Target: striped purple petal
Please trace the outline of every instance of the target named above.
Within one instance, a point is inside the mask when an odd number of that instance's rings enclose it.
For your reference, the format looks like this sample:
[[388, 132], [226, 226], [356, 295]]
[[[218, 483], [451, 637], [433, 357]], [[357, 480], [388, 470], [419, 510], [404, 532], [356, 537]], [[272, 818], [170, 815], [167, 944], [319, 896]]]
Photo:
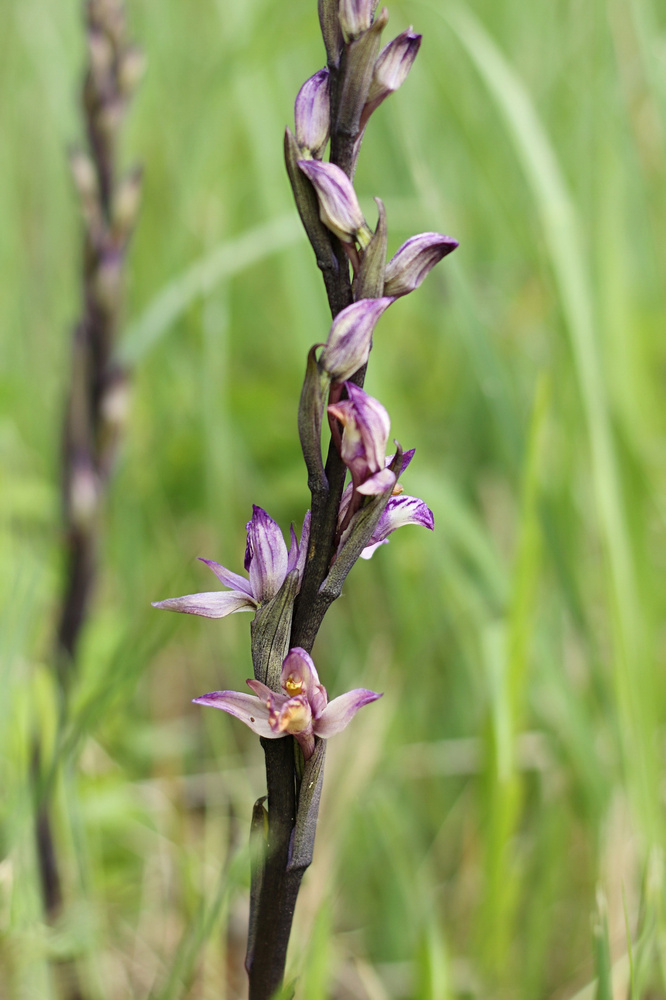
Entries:
[[319, 360], [320, 365], [330, 376], [332, 380], [340, 382], [345, 381], [367, 362], [371, 347], [374, 329], [381, 315], [394, 300], [390, 296], [376, 299], [362, 299], [346, 307], [335, 318], [331, 327], [328, 338]]
[[278, 738], [285, 734], [272, 730], [269, 721], [269, 708], [256, 696], [241, 692], [229, 691], [216, 691], [194, 699], [194, 703], [220, 709], [241, 720], [254, 732], [260, 736], [270, 739]]
[[328, 406], [328, 412], [344, 424], [340, 452], [343, 461], [350, 470], [355, 489], [385, 468], [385, 452], [390, 426], [390, 420], [387, 412], [381, 403], [350, 382], [345, 382], [345, 388], [349, 398]]
[[199, 556], [200, 561], [207, 565], [224, 585], [236, 590], [246, 593], [250, 597], [252, 597], [252, 589], [249, 580], [229, 570], [217, 562]]
[[295, 132], [297, 141], [301, 149], [309, 151], [315, 159], [320, 159], [329, 137], [330, 123], [329, 72], [325, 67], [307, 80], [300, 89], [295, 102]]
[[255, 600], [260, 603], [271, 599], [277, 593], [285, 579], [288, 563], [287, 549], [279, 525], [261, 508], [254, 504], [252, 519], [247, 525], [247, 544], [245, 558], [245, 567], [249, 574], [251, 589]]
[[298, 160], [298, 166], [314, 186], [319, 202], [321, 221], [343, 242], [351, 243], [362, 230], [369, 231], [352, 184], [346, 174], [336, 165], [315, 160]]
[[424, 502], [419, 498], [406, 495], [400, 495], [390, 498], [367, 547], [361, 553], [362, 558], [369, 559], [379, 545], [384, 543], [392, 532], [407, 524], [416, 524], [434, 531], [434, 517], [432, 512]]
[[328, 704], [319, 718], [314, 721], [314, 732], [318, 737], [326, 739], [342, 731], [349, 723], [359, 709], [365, 705], [376, 700], [383, 695], [366, 689], [354, 689], [334, 699]]
[[455, 239], [438, 233], [426, 232], [412, 237], [402, 245], [386, 266], [385, 275], [384, 294], [397, 297], [407, 294], [419, 287], [432, 268], [444, 257], [457, 248], [459, 244]]
[[200, 593], [151, 603], [153, 607], [183, 613], [192, 614], [208, 618], [218, 619], [239, 611], [255, 611], [257, 606], [256, 601], [245, 593], [240, 591], [232, 590]]
[[392, 93], [399, 89], [407, 78], [420, 47], [422, 36], [409, 29], [395, 38], [384, 47], [375, 62], [372, 79], [361, 121], [362, 128], [374, 110]]

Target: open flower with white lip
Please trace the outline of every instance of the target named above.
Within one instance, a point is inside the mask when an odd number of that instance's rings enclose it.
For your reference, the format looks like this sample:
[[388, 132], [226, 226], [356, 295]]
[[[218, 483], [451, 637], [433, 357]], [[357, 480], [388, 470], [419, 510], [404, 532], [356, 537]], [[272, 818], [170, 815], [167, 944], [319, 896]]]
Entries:
[[291, 544], [288, 552], [280, 527], [262, 508], [254, 505], [252, 518], [247, 524], [247, 541], [244, 565], [250, 579], [233, 572], [213, 560], [202, 559], [224, 585], [232, 589], [225, 591], [206, 592], [153, 602], [153, 607], [211, 618], [221, 618], [233, 613], [243, 611], [254, 611], [276, 595], [288, 574], [295, 569], [302, 575], [308, 546], [310, 515], [306, 514], [299, 544], [292, 525], [291, 532]]
[[326, 739], [344, 729], [361, 707], [380, 698], [381, 694], [365, 689], [353, 689], [329, 702], [326, 690], [320, 682], [315, 666], [309, 654], [300, 647], [291, 648], [283, 662], [281, 677], [282, 692], [276, 693], [258, 680], [246, 680], [254, 695], [232, 691], [213, 692], [192, 700], [196, 703], [221, 709], [241, 720], [254, 732], [267, 739], [275, 739], [291, 734], [298, 740], [306, 760], [313, 754], [316, 737]]

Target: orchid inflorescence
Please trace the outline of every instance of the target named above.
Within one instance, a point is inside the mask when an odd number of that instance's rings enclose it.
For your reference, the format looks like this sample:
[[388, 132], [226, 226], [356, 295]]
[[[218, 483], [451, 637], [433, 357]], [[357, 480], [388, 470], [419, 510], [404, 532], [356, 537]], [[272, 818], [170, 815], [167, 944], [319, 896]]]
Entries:
[[[267, 763], [268, 803], [267, 839], [260, 869], [253, 874], [247, 963], [251, 1000], [267, 1000], [281, 984], [290, 925], [300, 880], [311, 859], [327, 737], [344, 729], [358, 710], [381, 695], [360, 687], [329, 701], [310, 654], [325, 612], [339, 595], [348, 573], [359, 558], [369, 559], [399, 526], [415, 524], [434, 529], [433, 514], [422, 499], [404, 494], [399, 479], [413, 458], [414, 450], [386, 455], [391, 423], [386, 408], [362, 388], [375, 329], [383, 313], [399, 298], [417, 289], [435, 265], [459, 245], [453, 238], [430, 231], [410, 237], [387, 262], [387, 228], [384, 204], [376, 198], [378, 219], [373, 231], [354, 190], [353, 179], [364, 133], [375, 110], [406, 81], [422, 40], [410, 27], [381, 48], [381, 36], [389, 15], [375, 0], [319, 0], [318, 10], [328, 63], [303, 84], [295, 100], [295, 130], [285, 129], [285, 162], [296, 205], [323, 277], [333, 321], [325, 341], [310, 348], [298, 411], [298, 427], [312, 501], [299, 538], [292, 525], [289, 549], [276, 522], [257, 505], [247, 526], [246, 578], [208, 559], [203, 560], [227, 589], [162, 600], [155, 607], [217, 619], [239, 611], [254, 611], [251, 646], [255, 677], [247, 682], [253, 693], [219, 690], [193, 700], [236, 716], [261, 737]], [[326, 421], [331, 432], [327, 460], [323, 458], [321, 438]], [[329, 161], [323, 159], [330, 142]]]

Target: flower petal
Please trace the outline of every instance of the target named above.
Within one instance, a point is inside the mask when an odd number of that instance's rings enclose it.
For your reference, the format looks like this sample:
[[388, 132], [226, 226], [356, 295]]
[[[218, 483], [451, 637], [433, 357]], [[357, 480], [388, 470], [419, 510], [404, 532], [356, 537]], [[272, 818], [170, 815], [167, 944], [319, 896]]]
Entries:
[[[413, 448], [403, 452], [401, 466], [397, 476], [401, 476], [405, 471], [413, 459], [416, 450]], [[385, 465], [390, 466], [394, 459], [395, 455], [386, 456]]]
[[352, 243], [361, 231], [369, 231], [355, 192], [352, 183], [342, 169], [336, 165], [315, 160], [298, 160], [298, 166], [311, 182], [316, 191], [319, 203], [321, 221], [343, 242]]
[[425, 503], [419, 498], [406, 495], [401, 495], [390, 498], [367, 547], [361, 552], [361, 558], [370, 559], [376, 548], [387, 541], [390, 534], [398, 528], [408, 524], [416, 524], [434, 531], [434, 515]]
[[371, 477], [366, 480], [357, 488], [360, 494], [373, 496], [382, 494], [394, 486], [396, 479], [395, 473], [388, 468], [384, 468]]
[[303, 578], [309, 543], [311, 518], [311, 513], [308, 509], [306, 513], [303, 524], [299, 546], [298, 560], [296, 565], [299, 575], [299, 580], [302, 580]]
[[192, 699], [195, 703], [220, 709], [239, 719], [260, 736], [270, 739], [275, 739], [285, 734], [274, 732], [269, 723], [269, 710], [257, 697], [242, 692], [228, 691], [217, 691]]
[[340, 0], [339, 19], [343, 34], [347, 42], [358, 37], [370, 27], [375, 6], [374, 0]]
[[299, 545], [293, 523], [290, 526], [290, 545], [288, 553], [287, 570], [287, 574], [295, 568], [298, 560], [299, 552]]
[[371, 558], [374, 553], [380, 546], [388, 544], [388, 539], [384, 539], [383, 541], [372, 543], [364, 548], [360, 554], [360, 558], [367, 560]]
[[365, 689], [354, 689], [334, 699], [329, 703], [319, 718], [314, 723], [314, 734], [322, 738], [327, 738], [340, 732], [346, 727], [359, 709], [365, 705], [380, 698], [382, 694]]
[[261, 603], [274, 597], [284, 581], [287, 572], [288, 558], [287, 549], [280, 529], [276, 522], [260, 507], [253, 505], [253, 517], [247, 525], [247, 543], [245, 559], [245, 567], [249, 574], [252, 593], [256, 601]]
[[372, 343], [373, 332], [381, 315], [394, 300], [390, 297], [361, 299], [341, 310], [334, 319], [325, 345], [319, 360], [320, 365], [334, 381], [345, 381], [367, 362]]
[[349, 399], [328, 405], [328, 413], [338, 419], [344, 425], [340, 449], [342, 460], [350, 470], [354, 486], [358, 489], [361, 484], [385, 468], [385, 452], [390, 426], [390, 417], [381, 403], [350, 382], [344, 382]]
[[434, 531], [434, 515], [422, 499], [404, 494], [390, 498], [374, 533], [372, 538], [373, 542], [381, 541], [398, 528], [408, 524], [416, 524]]
[[384, 290], [384, 294], [399, 297], [417, 289], [430, 271], [440, 260], [458, 247], [458, 242], [452, 238], [438, 233], [428, 232], [412, 237], [402, 245], [386, 266]]
[[281, 693], [274, 692], [266, 685], [258, 680], [248, 679], [246, 682], [251, 689], [261, 701], [269, 710], [275, 707], [279, 708], [288, 700], [288, 696]]
[[374, 65], [373, 75], [364, 109], [359, 127], [364, 128], [370, 116], [381, 103], [404, 83], [409, 73], [420, 46], [422, 36], [409, 29], [389, 42], [381, 51]]
[[325, 67], [316, 73], [304, 83], [297, 95], [295, 105], [295, 132], [297, 141], [301, 149], [309, 151], [315, 159], [320, 159], [329, 138], [330, 124], [329, 73]]
[[281, 684], [283, 689], [289, 697], [303, 695], [307, 698], [315, 718], [322, 713], [328, 702], [328, 697], [325, 689], [320, 682], [316, 668], [310, 655], [301, 646], [290, 649], [283, 662], [281, 677]]
[[152, 607], [183, 613], [192, 614], [208, 618], [223, 618], [230, 614], [241, 611], [256, 611], [256, 602], [244, 592], [232, 590], [201, 593], [165, 600], [158, 602], [152, 602]]
[[207, 565], [224, 585], [236, 590], [246, 593], [249, 597], [253, 597], [250, 582], [245, 578], [227, 569], [217, 562], [201, 557], [198, 559]]

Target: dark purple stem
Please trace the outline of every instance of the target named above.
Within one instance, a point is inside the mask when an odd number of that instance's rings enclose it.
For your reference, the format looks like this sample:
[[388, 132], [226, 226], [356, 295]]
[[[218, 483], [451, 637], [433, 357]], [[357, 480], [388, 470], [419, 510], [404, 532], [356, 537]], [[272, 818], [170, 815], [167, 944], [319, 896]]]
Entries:
[[[289, 869], [289, 845], [294, 826], [297, 801], [293, 738], [274, 741], [262, 741], [266, 758], [268, 813], [268, 843], [261, 887], [257, 902], [253, 953], [248, 956], [249, 1000], [270, 1000], [282, 985], [293, 916], [301, 881], [308, 864]], [[290, 647], [299, 646], [310, 652], [331, 600], [318, 592], [334, 557], [338, 513], [347, 470], [331, 437], [325, 468], [326, 486], [312, 489], [310, 542], [304, 576], [294, 608]], [[348, 259], [339, 241], [331, 233], [329, 237], [332, 251], [339, 265], [337, 271], [325, 273], [325, 282], [332, 318], [353, 301]], [[341, 167], [351, 178], [354, 164], [354, 137], [332, 131], [330, 161]], [[344, 71], [344, 55], [339, 72], [335, 70], [331, 90], [331, 121], [335, 122], [338, 96]], [[365, 365], [349, 380], [360, 386], [364, 385]]]

